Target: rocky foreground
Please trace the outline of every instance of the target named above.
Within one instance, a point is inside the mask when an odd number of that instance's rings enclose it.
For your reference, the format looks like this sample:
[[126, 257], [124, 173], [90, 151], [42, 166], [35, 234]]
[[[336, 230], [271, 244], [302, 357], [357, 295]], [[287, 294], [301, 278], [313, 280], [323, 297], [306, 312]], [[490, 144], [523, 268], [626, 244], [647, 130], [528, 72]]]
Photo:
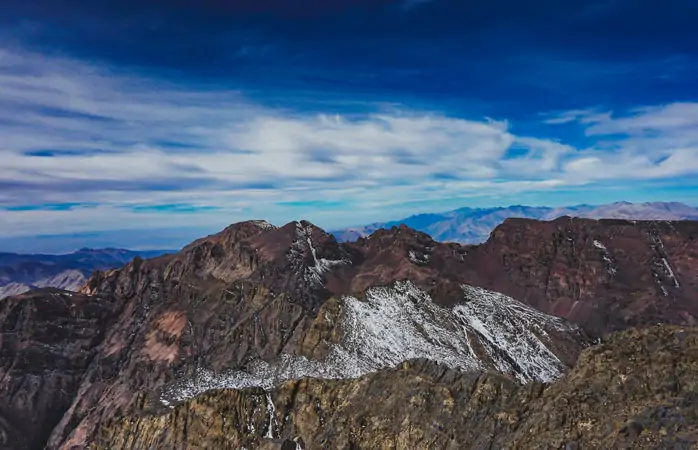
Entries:
[[357, 379], [336, 381], [309, 379], [290, 381], [270, 392], [258, 389], [212, 391], [192, 399], [165, 413], [143, 395], [131, 415], [111, 421], [102, 428], [90, 448], [134, 450], [158, 448], [187, 449], [396, 449], [598, 449], [605, 448], [650, 449], [694, 449], [698, 441], [698, 329], [684, 327], [659, 326], [618, 333], [602, 344], [584, 351], [574, 369], [554, 384], [520, 384], [507, 377], [492, 373], [462, 373], [425, 360], [407, 361], [395, 369], [373, 373]]

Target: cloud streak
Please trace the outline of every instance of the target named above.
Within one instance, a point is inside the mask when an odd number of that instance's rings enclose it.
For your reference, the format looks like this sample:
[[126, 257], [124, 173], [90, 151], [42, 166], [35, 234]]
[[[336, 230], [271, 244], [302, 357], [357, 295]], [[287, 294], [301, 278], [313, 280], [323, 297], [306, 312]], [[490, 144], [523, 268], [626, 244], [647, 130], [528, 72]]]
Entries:
[[186, 85], [85, 64], [79, 60], [41, 55], [16, 48], [0, 48], [0, 208], [0, 234], [35, 234], [109, 229], [119, 222], [123, 227], [220, 225], [254, 216], [280, 221], [290, 220], [305, 212], [329, 226], [375, 218], [376, 211], [416, 202], [543, 191], [567, 187], [592, 185], [600, 180], [668, 179], [698, 173], [698, 104], [682, 103], [648, 107], [619, 114], [595, 108], [548, 115], [542, 120], [552, 136], [558, 127], [579, 127], [590, 141], [582, 147], [556, 139], [515, 134], [507, 120], [472, 120], [403, 107], [386, 110], [371, 107], [349, 116], [330, 111], [320, 114], [276, 109], [256, 103], [239, 91], [205, 86]]

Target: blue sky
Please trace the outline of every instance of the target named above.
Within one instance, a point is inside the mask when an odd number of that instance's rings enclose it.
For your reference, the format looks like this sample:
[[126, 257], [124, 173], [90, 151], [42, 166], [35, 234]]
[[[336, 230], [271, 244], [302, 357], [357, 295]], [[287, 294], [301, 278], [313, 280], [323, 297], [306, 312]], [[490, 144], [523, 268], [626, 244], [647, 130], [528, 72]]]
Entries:
[[698, 181], [698, 6], [694, 1], [609, 0], [565, 2], [551, 0], [468, 2], [448, 0], [237, 1], [20, 1], [0, 0], [0, 221], [0, 250], [20, 241], [32, 250], [68, 248], [79, 235], [89, 244], [111, 241], [130, 247], [154, 246], [154, 232], [185, 241], [239, 220], [261, 217], [278, 224], [304, 217], [327, 229], [467, 206], [494, 206], [520, 203], [542, 205], [668, 200], [696, 204]]

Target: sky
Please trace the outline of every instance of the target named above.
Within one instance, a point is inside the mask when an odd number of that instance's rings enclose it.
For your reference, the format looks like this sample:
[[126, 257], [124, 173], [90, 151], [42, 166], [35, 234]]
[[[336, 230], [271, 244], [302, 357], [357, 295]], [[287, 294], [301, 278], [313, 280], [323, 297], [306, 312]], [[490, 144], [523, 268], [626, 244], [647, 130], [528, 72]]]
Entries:
[[326, 229], [397, 219], [416, 213], [517, 204], [554, 206], [619, 201], [679, 201], [698, 206], [698, 1], [598, 0], [560, 2], [551, 0], [470, 2], [450, 0], [309, 0], [287, 1], [149, 0], [110, 2], [103, 0], [0, 1], [0, 250], [63, 251], [85, 246], [111, 245], [135, 248], [170, 248], [242, 220], [263, 218], [278, 225], [304, 218]]

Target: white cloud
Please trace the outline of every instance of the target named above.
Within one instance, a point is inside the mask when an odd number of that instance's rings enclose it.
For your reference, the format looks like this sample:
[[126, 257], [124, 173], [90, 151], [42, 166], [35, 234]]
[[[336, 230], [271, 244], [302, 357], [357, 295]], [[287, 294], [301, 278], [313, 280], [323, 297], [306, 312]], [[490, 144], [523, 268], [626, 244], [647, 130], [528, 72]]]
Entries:
[[667, 105], [650, 107], [635, 110], [630, 116], [614, 118], [609, 114], [596, 122], [586, 130], [588, 136], [614, 134], [634, 135], [653, 131], [667, 133], [673, 133], [691, 127], [696, 127], [698, 123], [698, 103], [675, 103]]
[[[676, 104], [633, 111], [623, 117], [597, 109], [570, 111], [546, 118], [546, 123], [578, 123], [595, 142], [582, 150], [557, 140], [514, 135], [506, 120], [466, 120], [427, 112], [393, 108], [388, 112], [375, 109], [363, 115], [289, 113], [255, 104], [238, 91], [197, 88], [91, 67], [82, 62], [0, 49], [0, 208], [51, 203], [96, 203], [102, 206], [71, 211], [0, 211], [0, 234], [58, 232], [131, 226], [195, 225], [199, 223], [226, 223], [255, 216], [288, 221], [310, 211], [284, 209], [278, 202], [327, 201], [348, 203], [346, 210], [311, 211], [334, 224], [357, 223], [405, 203], [555, 189], [605, 179], [637, 179], [670, 177], [698, 172], [697, 104]], [[134, 212], [128, 206], [180, 203], [221, 208], [201, 214]], [[55, 157], [39, 156], [54, 151]]]
[[566, 124], [574, 122], [587, 123], [594, 123], [610, 117], [610, 112], [601, 112], [595, 108], [591, 108], [589, 109], [579, 109], [560, 112], [552, 114], [547, 114], [543, 117], [547, 117], [543, 122], [550, 125], [557, 125]]

